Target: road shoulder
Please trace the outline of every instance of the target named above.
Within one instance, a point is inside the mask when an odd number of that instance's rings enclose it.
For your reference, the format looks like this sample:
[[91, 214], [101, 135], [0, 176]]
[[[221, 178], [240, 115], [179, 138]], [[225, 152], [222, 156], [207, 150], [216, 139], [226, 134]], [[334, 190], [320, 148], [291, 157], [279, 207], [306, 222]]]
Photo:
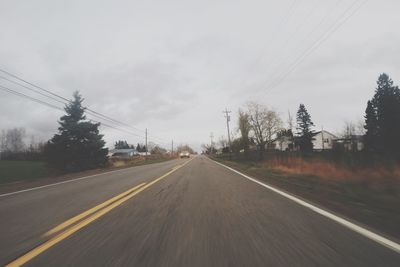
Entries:
[[233, 169], [256, 179], [261, 182], [290, 194], [298, 198], [306, 201], [316, 206], [327, 210], [357, 224], [362, 226], [367, 229], [377, 233], [400, 244], [400, 232], [398, 226], [400, 222], [399, 220], [400, 212], [387, 212], [387, 207], [382, 207], [382, 211], [380, 212], [379, 206], [369, 207], [358, 202], [354, 203], [351, 199], [327, 191], [321, 183], [314, 188], [297, 183], [290, 179], [278, 176], [261, 170], [254, 167], [250, 167], [241, 163], [211, 158], [217, 163], [221, 163]]

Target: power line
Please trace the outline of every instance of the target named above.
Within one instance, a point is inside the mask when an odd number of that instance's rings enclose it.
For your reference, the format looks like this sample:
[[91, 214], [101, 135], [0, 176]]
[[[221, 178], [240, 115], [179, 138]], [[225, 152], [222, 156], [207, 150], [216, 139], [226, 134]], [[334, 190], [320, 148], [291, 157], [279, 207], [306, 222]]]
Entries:
[[[297, 44], [301, 44], [305, 42], [309, 37], [313, 35], [313, 33], [317, 31], [325, 22], [331, 15], [334, 11], [339, 5], [343, 0], [338, 0], [340, 1], [336, 1], [333, 6], [328, 7], [327, 11], [325, 14], [316, 26], [310, 31], [305, 35], [301, 41], [297, 42]], [[286, 55], [278, 66], [273, 69], [277, 69], [276, 70], [285, 65], [284, 63], [290, 58], [288, 57], [290, 56]], [[335, 21], [334, 24], [336, 23]]]
[[[35, 89], [29, 87], [17, 82], [2, 76], [0, 76], [0, 78], [5, 80], [9, 82], [22, 87], [29, 90], [39, 94], [40, 95], [46, 97], [64, 105], [65, 105], [69, 104], [64, 101], [58, 99], [60, 98], [56, 98], [50, 95], [47, 95]], [[107, 118], [109, 117], [105, 116], [87, 108], [85, 108], [86, 112], [90, 114], [95, 117], [105, 120], [112, 121], [110, 122], [114, 122], [116, 121], [111, 118]], [[71, 103], [71, 101], [68, 102]]]
[[[307, 46], [304, 51], [300, 53], [300, 55], [304, 53], [322, 38], [323, 38], [326, 33], [327, 32], [335, 25], [340, 21], [343, 16], [345, 16], [348, 11], [352, 9], [358, 0], [353, 1], [350, 5], [349, 5], [347, 9], [343, 10], [345, 11], [339, 15], [327, 29], [323, 31], [321, 35], [317, 35], [317, 38], [312, 42], [310, 47]], [[323, 24], [330, 15], [341, 1], [342, 0], [338, 1], [334, 7], [334, 8], [330, 9], [330, 12], [326, 13], [325, 15], [319, 23], [298, 43], [302, 43], [306, 41], [319, 27], [323, 25]], [[282, 72], [278, 72], [280, 68], [285, 66], [285, 62], [289, 59], [289, 56], [285, 56], [279, 65], [274, 68], [275, 70], [274, 75], [277, 76]], [[274, 82], [272, 78], [272, 82], [270, 79], [267, 84]], [[293, 63], [289, 63], [289, 66], [294, 63], [292, 62]], [[277, 73], [279, 74], [275, 75]]]
[[[36, 98], [32, 97], [20, 92], [18, 92], [12, 89], [0, 85], [0, 89], [11, 94], [24, 98], [28, 99], [32, 101], [43, 105], [51, 108], [56, 109], [60, 111], [64, 111], [64, 109], [62, 108], [49, 103]], [[119, 128], [105, 123], [104, 122], [100, 122], [91, 118], [88, 119], [94, 122], [99, 123], [100, 123], [101, 126], [103, 126], [121, 131], [140, 137], [142, 137], [142, 136], [135, 133], [133, 133], [124, 129]]]
[[25, 98], [37, 103], [50, 107], [56, 109], [63, 111], [63, 109], [61, 108], [46, 102], [32, 97], [22, 93], [16, 91], [9, 88], [5, 87], [1, 85], [0, 84], [0, 89], [11, 94]]
[[[43, 105], [60, 111], [64, 111], [64, 109], [62, 108], [49, 103], [22, 93], [1, 85], [0, 84], [0, 89], [8, 93], [24, 98]], [[101, 124], [100, 125], [100, 126], [109, 128], [123, 132], [127, 133], [131, 135], [143, 138], [143, 136], [132, 132], [122, 128], [116, 127], [112, 125], [96, 120], [92, 118], [88, 117], [89, 120], [93, 122]], [[151, 141], [156, 145], [164, 144], [162, 141], [162, 143]]]
[[[289, 21], [292, 14], [294, 14], [298, 2], [297, 0], [293, 0], [290, 4], [288, 10], [283, 17], [278, 24], [279, 26], [274, 27], [274, 31], [270, 34], [272, 41], [273, 42], [268, 42], [266, 43], [267, 47], [266, 51], [267, 50], [272, 47], [272, 43], [276, 43], [276, 40], [279, 40], [280, 37], [278, 33], [278, 29], [284, 29]], [[249, 71], [253, 71], [257, 64], [261, 62], [265, 57], [265, 55], [260, 54], [256, 59], [252, 65], [248, 68]], [[248, 79], [242, 80], [242, 84], [246, 84], [246, 83]]]
[[[71, 103], [72, 101], [58, 94], [52, 92], [42, 87], [32, 83], [16, 75], [2, 69], [0, 71], [18, 80], [36, 88], [36, 89], [31, 88], [14, 81], [4, 77], [0, 76], [3, 79], [32, 91], [48, 98], [56, 101], [63, 104]], [[139, 132], [144, 133], [145, 131], [113, 118], [109, 116], [103, 114], [87, 107], [84, 107], [87, 113], [91, 114], [91, 115], [103, 120], [107, 120], [108, 121], [131, 129]], [[166, 141], [161, 138], [152, 135], [153, 138], [160, 140], [163, 142]], [[38, 90], [45, 92], [50, 95], [50, 96], [40, 92]]]
[[[16, 75], [2, 69], [0, 69], [0, 71], [16, 79], [32, 86], [53, 96], [63, 100], [67, 102], [68, 103], [72, 102], [68, 99], [58, 94], [51, 92], [51, 91], [39, 86], [32, 83]], [[104, 118], [114, 122], [117, 123], [122, 124], [126, 126], [131, 127], [136, 130], [144, 132], [141, 130], [135, 127], [129, 125], [123, 122], [117, 120], [93, 110], [86, 107], [85, 108], [86, 110]], [[33, 91], [39, 93], [35, 90], [31, 90]], [[22, 87], [29, 89], [25, 86]], [[63, 103], [66, 104], [65, 102]]]
[[301, 43], [311, 36], [318, 28], [322, 26], [325, 22], [331, 15], [343, 0], [337, 0], [332, 6], [328, 7], [327, 11], [325, 14], [319, 22], [311, 31], [307, 33], [304, 37], [299, 43]]
[[[274, 30], [272, 35], [271, 33], [272, 38], [272, 42], [276, 42], [275, 41], [280, 39], [280, 33], [283, 31], [277, 31], [280, 29], [284, 30], [282, 29], [286, 28], [286, 27], [289, 22], [291, 18], [294, 14], [298, 6], [298, 0], [293, 0], [290, 4], [288, 11], [281, 22], [282, 23], [278, 23], [282, 26], [274, 27]], [[262, 56], [260, 56], [257, 61], [261, 61], [264, 57]], [[268, 42], [268, 43], [271, 48], [271, 42]]]
[[[362, 1], [357, 7], [353, 9], [354, 5], [360, 0], [356, 0], [345, 12], [343, 12], [339, 19], [321, 36], [309, 47], [305, 50], [289, 65], [287, 70], [281, 72], [276, 76], [275, 80], [270, 80], [267, 87], [266, 92], [277, 86], [286, 79], [285, 78], [291, 74], [301, 62], [302, 62], [318, 48], [324, 42], [334, 33], [346, 22], [369, 0]], [[349, 15], [348, 12], [352, 12]]]
[[[284, 70], [280, 70], [280, 68], [285, 66], [286, 61], [291, 58], [287, 54], [281, 62], [280, 60], [280, 64], [273, 68], [276, 71], [271, 74], [271, 78], [264, 82], [267, 86], [267, 87], [276, 80], [283, 71]], [[337, 23], [346, 12], [354, 6], [355, 2], [359, 1], [360, 0], [356, 0], [351, 4], [350, 4], [348, 8], [344, 11], [342, 15], [338, 16], [334, 21], [333, 23], [328, 29]], [[311, 47], [321, 38], [324, 36], [327, 31], [328, 30], [322, 31], [322, 35], [317, 36], [317, 38], [311, 43]], [[321, 24], [321, 20], [316, 27], [308, 34], [307, 33], [307, 37], [309, 37], [313, 31], [314, 32]], [[327, 17], [327, 13], [322, 20], [323, 22]], [[302, 41], [303, 42], [308, 38], [303, 38]], [[288, 64], [290, 68], [290, 65], [294, 63], [293, 62]], [[300, 57], [304, 52], [304, 51], [300, 53]], [[305, 51], [310, 48], [306, 47]]]
[[[60, 98], [56, 98], [49, 95], [47, 95], [35, 89], [26, 86], [22, 84], [2, 76], [0, 76], [0, 78], [5, 80], [9, 82], [22, 87], [39, 94], [40, 95], [46, 97], [64, 105], [65, 105], [69, 104], [64, 101], [58, 99]], [[85, 108], [87, 113], [91, 115], [100, 119], [107, 120], [113, 122], [115, 121], [113, 119], [102, 116], [97, 112]], [[28, 98], [36, 102], [41, 100], [34, 100], [30, 97], [24, 94], [16, 92], [16, 91], [9, 89], [8, 90], [14, 91], [11, 93], [20, 95]], [[102, 123], [108, 127], [116, 129], [116, 128], [103, 122]], [[51, 105], [47, 103], [46, 105]], [[40, 102], [44, 103], [43, 101]]]
[[[283, 44], [279, 46], [282, 51], [285, 51], [289, 44], [297, 34], [310, 17], [315, 11], [318, 5], [314, 4], [312, 6], [301, 20], [297, 24], [297, 26], [293, 32], [286, 39], [283, 43]], [[273, 58], [272, 58], [268, 68], [269, 70], [276, 69], [272, 67], [277, 63], [282, 62], [281, 60], [283, 55], [279, 53], [275, 53]]]
[[7, 78], [3, 76], [0, 76], [0, 78], [14, 84], [22, 87], [29, 90], [41, 95], [48, 98], [60, 103], [65, 104], [67, 104], [63, 101], [59, 100], [59, 99], [43, 93], [38, 90], [32, 88], [24, 85], [20, 83]]
[[0, 72], [2, 72], [20, 81], [25, 82], [25, 83], [30, 85], [40, 90], [47, 92], [49, 94], [64, 100], [68, 102], [70, 102], [70, 100], [52, 92], [34, 84], [27, 81], [13, 74], [2, 69], [0, 69]]

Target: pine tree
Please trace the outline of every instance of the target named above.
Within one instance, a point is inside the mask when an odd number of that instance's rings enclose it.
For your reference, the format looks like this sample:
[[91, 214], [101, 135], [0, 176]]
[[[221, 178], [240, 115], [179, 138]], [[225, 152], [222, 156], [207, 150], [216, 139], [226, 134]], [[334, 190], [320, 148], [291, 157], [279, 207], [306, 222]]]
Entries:
[[130, 147], [128, 143], [126, 142], [128, 141], [124, 141], [120, 140], [116, 142], [114, 146], [116, 150], [117, 149], [129, 149]]
[[141, 152], [143, 151], [141, 151], [142, 149], [139, 143], [138, 143], [136, 147], [136, 151]]
[[51, 166], [67, 171], [77, 171], [104, 166], [107, 161], [107, 157], [108, 149], [104, 148], [105, 143], [103, 140], [103, 135], [99, 134], [98, 128], [101, 123], [93, 123], [86, 120], [86, 116], [84, 114], [85, 109], [82, 105], [83, 99], [79, 93], [75, 92], [73, 96], [74, 100], [67, 104], [65, 108], [66, 114], [60, 118], [58, 132], [47, 144], [45, 150], [46, 159]]
[[379, 139], [378, 136], [377, 116], [376, 111], [371, 101], [368, 101], [367, 106], [365, 113], [365, 124], [364, 129], [365, 127], [366, 131], [364, 138], [365, 149], [368, 151], [376, 151], [377, 149]]
[[367, 130], [366, 137], [366, 148], [370, 150], [374, 150], [381, 153], [400, 158], [400, 142], [399, 138], [400, 134], [400, 90], [398, 87], [393, 85], [393, 81], [387, 74], [383, 73], [378, 77], [377, 86], [373, 99], [368, 103], [365, 117], [366, 119], [366, 123], [365, 127]]
[[313, 148], [313, 143], [312, 143], [314, 131], [311, 129], [314, 125], [312, 121], [311, 122], [311, 117], [304, 105], [305, 104], [300, 104], [299, 108], [297, 112], [297, 131], [298, 139], [297, 144], [302, 152], [311, 152]]

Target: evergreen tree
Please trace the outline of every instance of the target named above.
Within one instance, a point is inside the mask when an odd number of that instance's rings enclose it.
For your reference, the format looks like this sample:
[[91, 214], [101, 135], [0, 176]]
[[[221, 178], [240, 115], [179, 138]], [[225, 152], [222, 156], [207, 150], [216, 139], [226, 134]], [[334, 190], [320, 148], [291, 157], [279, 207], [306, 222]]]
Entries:
[[128, 141], [124, 141], [120, 140], [116, 142], [115, 145], [115, 149], [129, 149], [130, 147], [128, 143], [126, 142]]
[[383, 73], [378, 77], [377, 86], [373, 99], [368, 103], [365, 116], [366, 120], [365, 128], [367, 129], [366, 137], [366, 148], [370, 150], [374, 150], [381, 153], [400, 158], [400, 142], [399, 138], [400, 134], [400, 90], [398, 86], [394, 86], [391, 78], [387, 74]]
[[67, 104], [65, 108], [66, 114], [60, 118], [58, 132], [47, 144], [45, 150], [45, 155], [47, 160], [50, 165], [56, 168], [68, 171], [77, 171], [104, 166], [107, 161], [107, 157], [108, 149], [104, 148], [105, 143], [103, 140], [103, 135], [99, 134], [98, 128], [101, 123], [93, 123], [86, 120], [86, 116], [84, 114], [85, 109], [82, 105], [83, 99], [79, 93], [75, 92], [73, 96], [74, 100]]
[[136, 147], [136, 150], [139, 152], [143, 152], [141, 151], [142, 149], [139, 143], [138, 143]]
[[311, 121], [311, 117], [304, 105], [305, 104], [300, 104], [299, 108], [297, 112], [297, 131], [298, 139], [297, 144], [302, 152], [311, 152], [313, 148], [313, 142], [312, 144], [314, 130], [313, 132], [312, 127], [313, 126], [314, 126], [313, 122]]
[[365, 127], [366, 131], [364, 138], [365, 149], [369, 151], [376, 151], [377, 149], [377, 144], [379, 140], [378, 135], [377, 116], [376, 111], [371, 101], [368, 101], [367, 106], [365, 113], [365, 124], [364, 129]]

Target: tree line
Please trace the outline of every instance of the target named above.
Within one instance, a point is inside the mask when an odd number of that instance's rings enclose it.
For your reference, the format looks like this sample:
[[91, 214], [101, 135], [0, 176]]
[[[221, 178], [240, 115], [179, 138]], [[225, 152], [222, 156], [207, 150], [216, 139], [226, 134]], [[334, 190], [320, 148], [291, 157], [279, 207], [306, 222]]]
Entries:
[[[230, 147], [225, 140], [220, 139], [220, 144], [223, 152], [237, 152], [242, 151], [245, 155], [252, 148], [258, 151], [261, 157], [266, 149], [271, 148], [276, 140], [283, 137], [290, 141], [292, 148], [303, 153], [309, 153], [313, 151], [313, 137], [315, 134], [314, 124], [310, 114], [304, 104], [299, 105], [294, 122], [290, 112], [286, 126], [285, 128], [282, 118], [274, 109], [262, 104], [255, 102], [249, 102], [245, 108], [240, 108], [238, 112], [237, 132], [241, 135], [233, 140]], [[363, 153], [373, 153], [379, 155], [396, 159], [400, 159], [400, 91], [398, 86], [395, 86], [392, 80], [387, 74], [384, 73], [379, 76], [376, 89], [372, 99], [367, 102], [364, 119], [365, 120], [357, 125], [351, 122], [346, 122], [343, 132], [343, 138], [349, 138], [357, 132], [363, 136], [364, 148]], [[216, 152], [214, 144], [202, 146], [209, 153]]]
[[0, 133], [0, 158], [4, 160], [38, 160], [43, 158], [42, 154], [44, 147], [44, 143], [35, 139], [34, 135], [28, 135], [24, 127], [19, 128], [3, 129]]
[[[106, 166], [108, 162], [108, 148], [105, 147], [105, 142], [102, 135], [99, 131], [100, 123], [95, 123], [87, 119], [85, 113], [86, 108], [82, 104], [84, 100], [78, 92], [74, 92], [72, 100], [64, 107], [65, 113], [59, 120], [58, 132], [47, 142], [35, 143], [32, 135], [31, 142], [28, 147], [25, 143], [26, 133], [25, 128], [15, 128], [1, 131], [0, 138], [0, 159], [21, 160], [45, 160], [50, 167], [68, 172], [97, 168]], [[136, 146], [128, 144], [126, 140], [117, 140], [114, 146], [117, 149], [126, 149], [131, 148], [135, 149], [139, 152], [149, 152], [152, 154], [166, 154], [167, 150], [149, 141], [148, 146], [138, 143]], [[190, 147], [188, 150], [192, 151]]]
[[114, 147], [116, 149], [134, 149], [138, 152], [146, 152], [148, 151], [146, 147], [147, 146], [143, 144], [139, 144], [139, 142], [136, 146], [134, 145], [129, 145], [126, 140], [119, 140], [115, 142]]
[[233, 146], [234, 146], [243, 150], [246, 155], [252, 145], [254, 147], [259, 151], [261, 156], [265, 150], [273, 146], [274, 141], [279, 137], [287, 137], [303, 152], [309, 152], [312, 150], [313, 146], [312, 140], [314, 131], [313, 128], [314, 125], [311, 119], [311, 117], [304, 104], [300, 104], [297, 112], [296, 121], [297, 123], [296, 132], [293, 132], [293, 123], [290, 114], [289, 115], [288, 129], [283, 127], [283, 122], [279, 114], [274, 109], [262, 104], [254, 102], [247, 103], [246, 109], [239, 109], [238, 116], [238, 130], [241, 137], [233, 141]]
[[134, 149], [138, 152], [144, 153], [145, 152], [149, 152], [152, 154], [163, 154], [167, 153], [167, 150], [164, 148], [150, 141], [147, 148], [146, 145], [138, 143], [137, 143], [136, 147], [135, 145], [131, 145], [125, 140], [119, 140], [115, 142], [114, 147], [116, 149]]

